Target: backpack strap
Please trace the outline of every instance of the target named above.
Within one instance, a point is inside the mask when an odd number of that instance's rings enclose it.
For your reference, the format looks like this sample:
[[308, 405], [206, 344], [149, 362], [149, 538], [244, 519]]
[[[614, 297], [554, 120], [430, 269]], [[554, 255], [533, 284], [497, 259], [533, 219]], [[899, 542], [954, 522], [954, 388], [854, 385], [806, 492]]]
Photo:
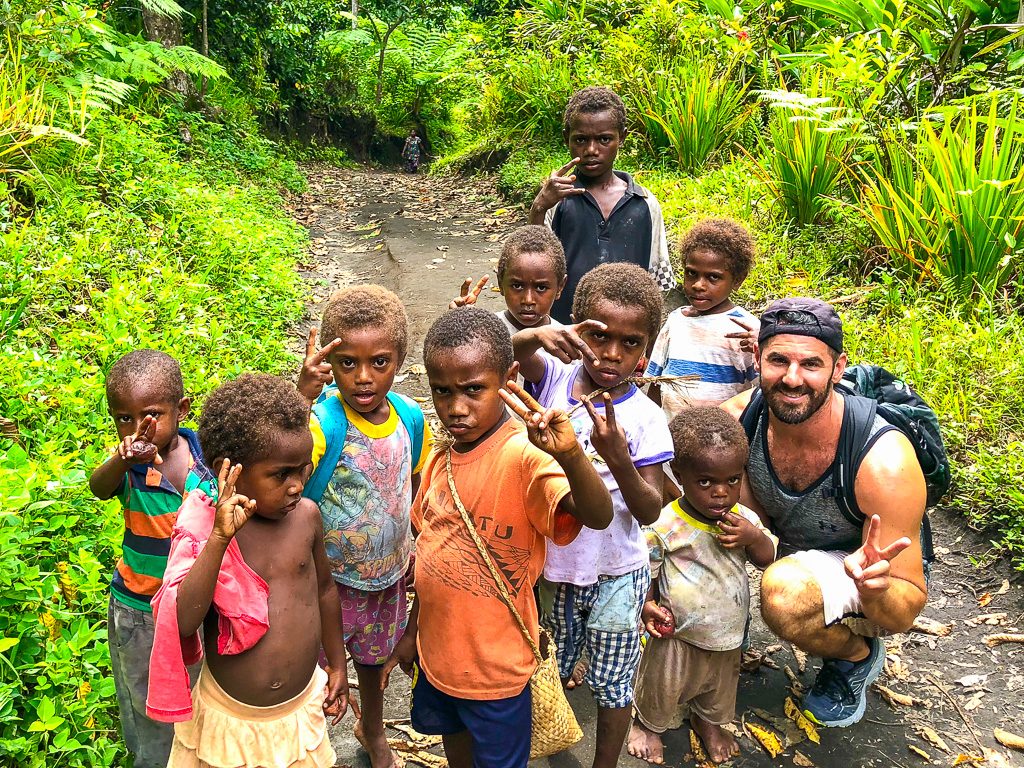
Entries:
[[422, 410], [417, 403], [410, 398], [395, 392], [390, 392], [387, 397], [389, 402], [396, 412], [400, 420], [405, 427], [410, 437], [412, 446], [412, 470], [420, 463], [424, 447], [423, 442], [425, 427], [425, 419]]
[[838, 387], [844, 396], [844, 412], [840, 438], [833, 467], [833, 487], [832, 494], [841, 513], [852, 523], [857, 526], [863, 526], [866, 517], [858, 506], [855, 495], [855, 482], [857, 471], [866, 453], [870, 448], [868, 443], [877, 410], [877, 402], [868, 398], [861, 397], [843, 388]]
[[[325, 388], [312, 409], [323, 431], [326, 445], [325, 452], [304, 488], [303, 496], [319, 503], [343, 452], [347, 433], [348, 421], [343, 402], [337, 394], [337, 389], [334, 385]], [[410, 437], [412, 448], [412, 464], [414, 468], [418, 465], [423, 452], [424, 416], [419, 406], [412, 399], [390, 391], [387, 398]]]
[[760, 387], [755, 387], [752, 392], [751, 397], [747, 405], [742, 412], [739, 419], [741, 425], [744, 429], [749, 443], [751, 443], [755, 437], [757, 426], [762, 414], [764, 407], [763, 394]]
[[334, 472], [343, 451], [347, 432], [348, 420], [340, 397], [334, 396], [334, 392], [329, 392], [330, 388], [326, 388], [312, 409], [323, 432], [325, 440], [325, 452], [304, 487], [302, 496], [319, 503]]

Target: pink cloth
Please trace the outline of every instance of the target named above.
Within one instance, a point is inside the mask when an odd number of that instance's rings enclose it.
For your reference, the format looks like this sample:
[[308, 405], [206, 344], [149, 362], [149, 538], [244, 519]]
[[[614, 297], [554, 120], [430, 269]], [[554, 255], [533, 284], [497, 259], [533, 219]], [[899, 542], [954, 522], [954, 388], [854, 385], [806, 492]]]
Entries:
[[[147, 716], [166, 723], [188, 721], [193, 716], [187, 667], [199, 661], [203, 655], [202, 641], [198, 632], [187, 638], [181, 637], [178, 628], [177, 605], [178, 589], [211, 535], [215, 514], [214, 502], [202, 491], [193, 491], [185, 500], [178, 513], [163, 583], [152, 602], [155, 624], [155, 632], [150, 664]], [[218, 615], [217, 649], [221, 655], [239, 654], [253, 647], [269, 629], [268, 617], [269, 589], [267, 583], [244, 562], [236, 540], [232, 539], [225, 553], [213, 595], [213, 605]]]

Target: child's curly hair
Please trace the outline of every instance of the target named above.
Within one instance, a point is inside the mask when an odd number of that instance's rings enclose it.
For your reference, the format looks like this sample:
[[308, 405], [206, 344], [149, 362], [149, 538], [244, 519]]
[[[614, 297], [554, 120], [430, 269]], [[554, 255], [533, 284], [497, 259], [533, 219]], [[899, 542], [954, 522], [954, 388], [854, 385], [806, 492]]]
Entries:
[[558, 284], [566, 277], [566, 261], [563, 247], [560, 240], [548, 227], [539, 225], [526, 225], [516, 229], [505, 240], [497, 265], [496, 272], [499, 285], [503, 282], [506, 272], [517, 257], [524, 254], [540, 254], [547, 257]]
[[624, 102], [612, 89], [602, 86], [589, 86], [575, 92], [570, 98], [566, 106], [563, 116], [563, 135], [568, 138], [574, 120], [581, 114], [593, 114], [606, 111], [611, 111], [615, 117], [619, 137], [625, 135], [626, 129], [626, 116]]
[[105, 389], [108, 402], [112, 397], [125, 396], [132, 387], [143, 386], [158, 391], [164, 402], [177, 404], [184, 396], [183, 379], [178, 361], [166, 353], [151, 349], [138, 349], [126, 354], [113, 363], [106, 377]]
[[573, 299], [572, 312], [574, 321], [578, 323], [591, 318], [597, 301], [603, 299], [628, 307], [641, 307], [646, 313], [648, 337], [652, 340], [660, 330], [663, 308], [663, 300], [658, 286], [647, 270], [632, 263], [619, 262], [602, 264], [589, 272], [580, 280]]
[[332, 294], [322, 316], [320, 334], [322, 346], [338, 338], [344, 339], [346, 332], [372, 327], [382, 329], [398, 353], [398, 365], [404, 362], [408, 345], [408, 319], [404, 306], [398, 296], [379, 285], [359, 285], [340, 289]]
[[689, 231], [680, 243], [679, 250], [684, 265], [689, 255], [699, 250], [708, 250], [721, 255], [726, 261], [729, 269], [738, 284], [750, 274], [755, 256], [755, 245], [749, 231], [742, 225], [730, 219], [719, 218], [717, 219], [706, 219], [699, 222]]
[[749, 446], [745, 431], [738, 421], [720, 408], [708, 406], [686, 408], [672, 419], [669, 426], [674, 448], [674, 461], [684, 466], [693, 462], [707, 463], [709, 458], [716, 456], [734, 456], [741, 455], [745, 464], [749, 453]]
[[303, 432], [309, 429], [309, 405], [291, 383], [282, 378], [267, 374], [245, 374], [220, 386], [207, 397], [203, 406], [198, 432], [201, 447], [210, 467], [216, 472], [215, 464], [227, 458], [233, 463], [249, 464], [268, 458], [276, 448], [278, 436], [286, 432]]
[[489, 351], [488, 359], [500, 376], [504, 376], [514, 361], [511, 338], [507, 328], [500, 318], [492, 312], [476, 306], [466, 306], [447, 311], [434, 322], [426, 335], [423, 347], [424, 361], [427, 365], [434, 355], [443, 350], [451, 350], [467, 346], [485, 347]]

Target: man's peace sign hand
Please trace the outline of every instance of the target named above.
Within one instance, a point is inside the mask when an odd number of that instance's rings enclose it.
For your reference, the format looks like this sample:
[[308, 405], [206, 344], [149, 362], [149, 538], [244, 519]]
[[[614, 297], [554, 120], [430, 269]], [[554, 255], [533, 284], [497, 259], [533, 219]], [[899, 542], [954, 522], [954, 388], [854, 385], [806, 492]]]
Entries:
[[243, 468], [241, 464], [231, 465], [230, 460], [225, 457], [218, 475], [218, 498], [212, 535], [221, 537], [224, 541], [230, 541], [256, 512], [256, 501], [234, 491]]
[[490, 278], [487, 275], [478, 280], [475, 286], [473, 286], [473, 278], [470, 277], [465, 279], [460, 290], [460, 296], [453, 299], [449, 305], [449, 309], [453, 309], [470, 305], [475, 305], [484, 287]]
[[576, 175], [570, 173], [574, 166], [580, 162], [580, 157], [574, 157], [573, 159], [561, 167], [554, 170], [545, 181], [539, 193], [534, 202], [534, 207], [545, 211], [553, 207], [564, 198], [585, 193], [585, 189], [574, 186], [576, 179]]
[[858, 549], [845, 558], [844, 563], [846, 572], [854, 581], [859, 592], [864, 596], [876, 597], [888, 590], [890, 583], [890, 562], [912, 544], [908, 537], [898, 539], [887, 546], [882, 547], [880, 542], [881, 520], [878, 515], [873, 515], [870, 520], [865, 543]]
[[596, 320], [586, 320], [578, 324], [567, 326], [561, 326], [547, 325], [533, 330], [536, 340], [545, 351], [565, 363], [570, 363], [574, 360], [581, 359], [585, 356], [595, 365], [599, 365], [600, 361], [594, 352], [584, 339], [583, 334], [592, 331], [605, 331], [608, 327], [603, 323]]
[[328, 356], [343, 342], [337, 338], [318, 350], [316, 340], [318, 328], [310, 328], [307, 342], [305, 355], [296, 386], [298, 390], [308, 402], [313, 403], [321, 392], [324, 386], [333, 382], [333, 374], [331, 366], [327, 361]]

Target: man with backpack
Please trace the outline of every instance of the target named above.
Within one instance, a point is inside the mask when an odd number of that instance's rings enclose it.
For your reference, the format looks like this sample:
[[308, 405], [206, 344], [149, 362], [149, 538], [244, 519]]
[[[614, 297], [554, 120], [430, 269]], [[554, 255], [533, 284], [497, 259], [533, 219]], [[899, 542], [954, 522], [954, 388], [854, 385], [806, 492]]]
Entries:
[[[865, 712], [867, 687], [879, 676], [886, 655], [879, 636], [908, 631], [928, 600], [922, 541], [930, 552], [925, 513], [931, 484], [946, 482], [937, 492], [940, 496], [948, 485], [948, 470], [932, 411], [906, 388], [881, 369], [857, 366], [885, 378], [886, 388], [870, 392], [876, 399], [858, 395], [854, 386], [841, 383], [847, 365], [841, 320], [831, 305], [816, 299], [797, 298], [775, 301], [763, 314], [754, 354], [761, 385], [727, 401], [721, 406], [743, 422], [751, 447], [742, 503], [758, 512], [780, 540], [779, 559], [764, 572], [761, 584], [761, 612], [767, 624], [779, 636], [825, 662], [803, 704], [804, 713], [818, 725], [846, 727], [859, 721]], [[919, 415], [929, 414], [937, 446], [924, 440]], [[940, 460], [937, 467], [922, 467], [933, 447]], [[913, 401], [911, 405], [889, 403], [899, 396]], [[899, 421], [909, 414], [910, 427]]]

